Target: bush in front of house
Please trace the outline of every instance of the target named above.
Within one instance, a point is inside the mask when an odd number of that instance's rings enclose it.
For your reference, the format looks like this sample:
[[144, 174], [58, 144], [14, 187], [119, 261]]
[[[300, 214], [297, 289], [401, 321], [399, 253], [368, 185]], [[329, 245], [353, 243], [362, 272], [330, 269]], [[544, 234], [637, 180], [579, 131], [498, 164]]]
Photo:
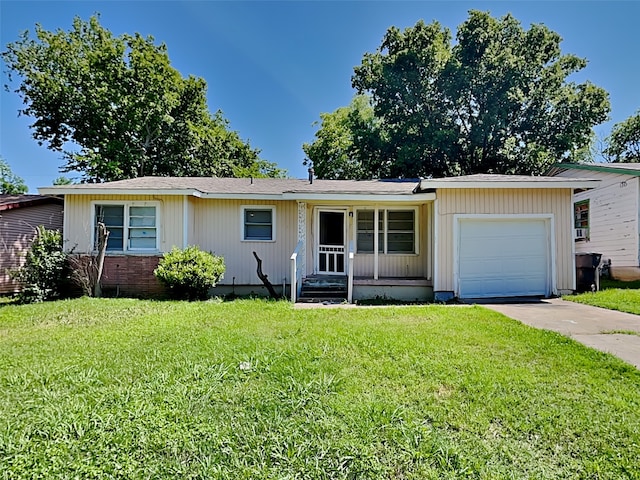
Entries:
[[24, 265], [11, 275], [22, 283], [22, 288], [18, 296], [20, 303], [32, 303], [55, 299], [60, 297], [64, 287], [67, 283], [69, 272], [67, 260], [68, 255], [63, 249], [61, 232], [54, 230], [48, 230], [43, 226], [37, 226], [36, 235], [31, 246], [27, 252]]
[[226, 268], [223, 257], [201, 250], [196, 246], [191, 246], [184, 249], [173, 248], [170, 252], [164, 254], [157, 267], [154, 271], [154, 275], [168, 288], [171, 296], [178, 299], [197, 300], [207, 299], [209, 289], [215, 286], [223, 277]]

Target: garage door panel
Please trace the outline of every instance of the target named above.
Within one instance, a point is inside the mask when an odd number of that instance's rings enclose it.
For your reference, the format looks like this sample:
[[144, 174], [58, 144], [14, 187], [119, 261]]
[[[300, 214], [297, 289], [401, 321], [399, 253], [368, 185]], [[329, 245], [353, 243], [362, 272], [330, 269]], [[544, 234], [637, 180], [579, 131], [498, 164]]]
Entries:
[[547, 295], [549, 291], [549, 260], [550, 250], [547, 222], [543, 219], [488, 220], [468, 219], [461, 219], [459, 225], [458, 293], [460, 297], [473, 298], [536, 295]]

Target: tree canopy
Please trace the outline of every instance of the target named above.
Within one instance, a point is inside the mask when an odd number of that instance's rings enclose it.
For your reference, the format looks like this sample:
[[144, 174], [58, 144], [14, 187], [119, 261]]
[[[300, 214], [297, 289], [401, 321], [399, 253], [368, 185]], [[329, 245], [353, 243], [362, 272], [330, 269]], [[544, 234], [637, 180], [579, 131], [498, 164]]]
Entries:
[[0, 157], [0, 194], [22, 194], [27, 193], [28, 189], [22, 178], [14, 174], [6, 161]]
[[25, 106], [20, 112], [36, 119], [31, 126], [34, 139], [55, 151], [62, 152], [65, 163], [61, 172], [79, 171], [84, 182], [97, 182], [129, 178], [146, 175], [201, 176], [283, 175], [276, 166], [259, 158], [259, 151], [242, 140], [219, 111], [212, 115], [206, 104], [206, 81], [192, 76], [185, 78], [171, 66], [165, 44], [155, 45], [153, 37], [144, 37], [139, 34], [116, 36], [100, 25], [98, 16], [93, 16], [87, 22], [75, 17], [71, 31], [47, 31], [37, 24], [34, 39], [27, 31], [16, 41], [7, 45], [2, 57], [8, 68], [11, 83], [11, 73], [19, 74], [20, 81], [16, 91], [22, 98]]
[[[408, 177], [447, 176], [478, 173], [540, 174], [557, 161], [571, 161], [588, 147], [593, 137], [593, 126], [607, 120], [609, 109], [608, 93], [587, 81], [579, 84], [569, 81], [569, 76], [585, 67], [586, 60], [560, 52], [560, 36], [543, 25], [533, 25], [526, 31], [511, 14], [498, 19], [485, 12], [471, 11], [467, 20], [458, 27], [455, 44], [449, 31], [437, 22], [426, 24], [422, 21], [403, 31], [395, 27], [389, 28], [376, 52], [365, 54], [360, 65], [354, 69], [352, 84], [358, 93], [370, 97], [374, 120], [367, 123], [370, 129], [353, 128], [344, 110], [322, 116], [322, 124], [313, 143], [305, 146], [305, 150], [316, 171], [329, 178]], [[337, 124], [342, 130], [339, 139], [351, 138], [351, 145], [337, 157], [321, 153], [341, 151], [339, 146], [330, 146], [331, 134], [327, 131]], [[344, 158], [350, 159], [346, 170]]]
[[609, 159], [614, 162], [640, 163], [640, 110], [636, 114], [619, 123], [615, 124], [610, 135], [607, 140], [607, 146], [604, 152]]

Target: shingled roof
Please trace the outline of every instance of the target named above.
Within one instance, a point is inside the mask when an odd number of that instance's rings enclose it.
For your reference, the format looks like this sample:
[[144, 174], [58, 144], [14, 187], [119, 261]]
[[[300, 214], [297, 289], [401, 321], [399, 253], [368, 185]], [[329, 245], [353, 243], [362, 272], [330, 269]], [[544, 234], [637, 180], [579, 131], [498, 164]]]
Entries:
[[140, 177], [131, 179], [95, 184], [88, 184], [68, 185], [60, 187], [48, 187], [40, 190], [50, 194], [57, 192], [64, 194], [74, 193], [81, 194], [89, 191], [108, 193], [115, 191], [146, 191], [150, 190], [159, 191], [193, 191], [209, 194], [281, 195], [287, 193], [346, 194], [375, 194], [410, 195], [418, 185], [419, 179], [396, 180], [316, 180], [311, 181], [298, 179], [249, 178], [174, 177]]
[[403, 201], [418, 195], [427, 200], [428, 193], [440, 188], [593, 188], [599, 181], [587, 179], [572, 179], [555, 177], [480, 174], [474, 175], [433, 179], [323, 180], [314, 179], [313, 181], [298, 179], [183, 177], [142, 177], [104, 183], [57, 186], [40, 188], [40, 193], [48, 195], [97, 194], [143, 194], [166, 195], [190, 195], [208, 198], [270, 198], [277, 199], [326, 198], [327, 196], [360, 199], [366, 198], [371, 199], [381, 195]]
[[0, 211], [49, 203], [62, 203], [62, 200], [46, 196], [21, 194], [0, 194]]

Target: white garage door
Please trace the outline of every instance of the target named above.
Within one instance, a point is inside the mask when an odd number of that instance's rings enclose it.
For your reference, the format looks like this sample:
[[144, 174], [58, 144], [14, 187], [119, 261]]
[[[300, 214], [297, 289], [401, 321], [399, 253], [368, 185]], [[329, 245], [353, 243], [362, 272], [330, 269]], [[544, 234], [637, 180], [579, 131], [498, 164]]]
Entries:
[[544, 219], [512, 219], [459, 219], [458, 296], [463, 298], [511, 297], [516, 296], [547, 296], [550, 292], [550, 236], [548, 230], [548, 222]]

